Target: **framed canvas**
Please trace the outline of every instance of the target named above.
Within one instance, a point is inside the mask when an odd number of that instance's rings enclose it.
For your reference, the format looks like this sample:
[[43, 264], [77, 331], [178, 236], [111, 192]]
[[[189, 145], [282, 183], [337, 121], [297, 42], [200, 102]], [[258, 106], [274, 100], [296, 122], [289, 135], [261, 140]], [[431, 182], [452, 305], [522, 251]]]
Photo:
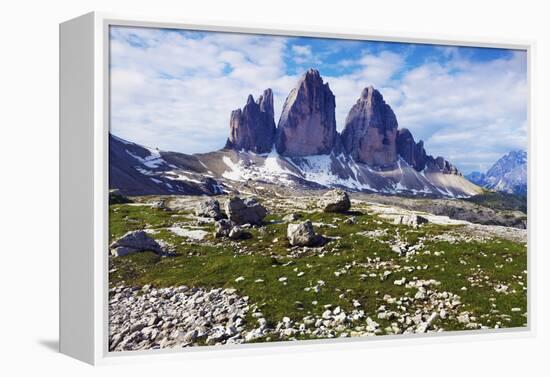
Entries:
[[343, 30], [190, 23], [90, 13], [60, 25], [60, 351], [92, 364], [148, 357], [198, 357], [249, 352], [283, 352], [324, 347], [370, 347], [385, 342], [442, 341], [528, 335], [533, 333], [530, 222], [532, 210], [531, 147], [531, 42], [450, 39]]

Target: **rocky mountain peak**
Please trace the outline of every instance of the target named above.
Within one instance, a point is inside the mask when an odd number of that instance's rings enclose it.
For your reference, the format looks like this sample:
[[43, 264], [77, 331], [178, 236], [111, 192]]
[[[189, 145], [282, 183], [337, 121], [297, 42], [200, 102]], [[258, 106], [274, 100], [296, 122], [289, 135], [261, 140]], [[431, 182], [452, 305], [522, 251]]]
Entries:
[[518, 150], [509, 152], [496, 161], [485, 173], [477, 172], [472, 172], [466, 178], [475, 183], [488, 189], [512, 194], [516, 194], [525, 196], [527, 193], [527, 152]]
[[381, 93], [373, 85], [365, 86], [346, 117], [344, 130], [341, 134], [336, 131], [335, 108], [335, 97], [328, 84], [324, 82], [318, 70], [312, 68], [305, 72], [286, 98], [277, 127], [274, 120], [273, 91], [267, 88], [255, 101], [252, 95], [248, 95], [245, 107], [232, 111], [230, 123], [231, 133], [225, 148], [263, 153], [271, 152], [273, 145], [282, 157], [302, 157], [343, 153], [358, 163], [366, 164], [371, 168], [385, 171], [396, 169], [398, 158], [401, 158], [416, 171], [438, 172], [446, 174], [460, 174], [456, 168], [442, 157], [435, 158], [427, 154], [422, 140], [416, 142], [411, 132], [406, 128], [398, 129], [398, 121], [390, 105], [386, 103]]
[[335, 108], [335, 98], [328, 84], [324, 83], [318, 71], [310, 68], [300, 79], [287, 97], [283, 107], [281, 117], [278, 124], [275, 143], [276, 149], [281, 155], [293, 157], [326, 154], [330, 154], [337, 142], [338, 135], [336, 131]]
[[230, 118], [230, 135], [226, 144], [226, 148], [230, 149], [250, 151], [257, 153], [267, 153], [271, 151], [273, 145], [275, 133], [275, 128], [272, 89], [266, 89], [256, 102], [251, 94], [248, 96], [246, 104], [243, 108], [232, 111]]
[[397, 129], [398, 125], [396, 117], [391, 108], [384, 100], [380, 92], [370, 85], [363, 89], [359, 98], [348, 114], [342, 135], [342, 139], [345, 150], [355, 161], [365, 163], [373, 167], [383, 169], [393, 167], [397, 161], [396, 144]]
[[372, 101], [373, 94], [374, 95], [378, 97], [378, 96], [381, 97], [376, 99], [383, 99], [379, 91], [375, 89], [371, 84], [363, 89], [360, 96], [360, 100], [363, 99], [364, 99]]
[[506, 154], [499, 159], [487, 172], [487, 176], [492, 177], [498, 177], [504, 174], [517, 168], [527, 164], [527, 152], [520, 150], [511, 151]]
[[313, 68], [309, 68], [304, 74], [303, 77], [313, 79], [320, 80], [322, 81], [321, 75], [320, 75], [319, 71]]

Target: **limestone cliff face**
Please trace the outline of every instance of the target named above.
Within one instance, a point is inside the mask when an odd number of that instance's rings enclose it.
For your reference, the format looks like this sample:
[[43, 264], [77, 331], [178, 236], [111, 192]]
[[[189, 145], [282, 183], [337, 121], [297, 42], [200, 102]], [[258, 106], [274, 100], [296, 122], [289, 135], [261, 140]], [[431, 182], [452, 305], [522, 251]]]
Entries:
[[431, 156], [427, 156], [426, 165], [426, 170], [430, 172], [440, 172], [444, 174], [462, 175], [455, 166], [445, 159], [443, 157], [439, 156], [435, 158]]
[[241, 111], [241, 109], [234, 110], [231, 114], [230, 121], [230, 135], [226, 144], [226, 148], [230, 149], [250, 151], [257, 153], [267, 153], [271, 151], [274, 142], [275, 128], [273, 102], [273, 94], [271, 89], [266, 89], [256, 102], [250, 94], [246, 104]]
[[440, 172], [446, 174], [460, 175], [456, 167], [442, 157], [440, 156], [435, 158], [432, 156], [427, 154], [422, 140], [416, 143], [413, 136], [408, 129], [400, 129], [397, 134], [397, 138], [396, 142], [398, 155], [417, 171], [425, 170], [428, 172]]
[[346, 152], [357, 162], [365, 163], [374, 168], [384, 169], [394, 167], [397, 160], [396, 141], [398, 123], [395, 115], [392, 109], [384, 100], [379, 91], [370, 86], [363, 90], [360, 97], [352, 108], [348, 114], [342, 136], [343, 145]]
[[426, 164], [427, 157], [422, 140], [416, 143], [412, 134], [408, 129], [404, 128], [397, 131], [396, 147], [398, 155], [402, 158], [417, 171], [421, 171], [425, 168]]
[[297, 85], [286, 98], [276, 132], [275, 145], [278, 153], [284, 156], [295, 157], [326, 154], [330, 154], [337, 143], [338, 134], [336, 130], [335, 109], [335, 98], [327, 83], [324, 83], [318, 71], [311, 68], [302, 76]]
[[230, 135], [226, 144], [227, 149], [250, 151], [258, 154], [270, 152], [274, 146], [282, 157], [304, 157], [317, 155], [344, 154], [356, 162], [377, 170], [389, 171], [397, 167], [397, 160], [401, 158], [416, 171], [439, 172], [446, 174], [460, 174], [456, 168], [442, 157], [433, 157], [426, 152], [423, 141], [416, 142], [411, 132], [406, 128], [398, 129], [398, 123], [392, 108], [385, 101], [381, 93], [371, 86], [365, 88], [357, 101], [350, 110], [346, 119], [344, 130], [341, 134], [336, 131], [335, 108], [335, 98], [328, 84], [324, 82], [318, 71], [312, 68], [302, 76], [285, 101], [277, 128], [274, 119], [273, 92], [268, 88], [256, 101], [250, 94], [245, 107], [232, 111], [230, 121]]

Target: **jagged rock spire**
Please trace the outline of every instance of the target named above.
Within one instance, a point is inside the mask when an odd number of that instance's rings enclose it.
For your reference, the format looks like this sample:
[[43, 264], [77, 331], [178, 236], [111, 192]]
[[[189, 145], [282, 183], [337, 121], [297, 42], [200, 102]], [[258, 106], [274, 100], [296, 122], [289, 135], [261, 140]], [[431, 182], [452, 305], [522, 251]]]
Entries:
[[248, 96], [246, 105], [243, 108], [232, 111], [230, 119], [230, 135], [226, 144], [226, 148], [249, 151], [256, 153], [267, 153], [271, 151], [274, 143], [275, 129], [273, 101], [273, 94], [271, 89], [266, 89], [256, 102], [251, 94]]
[[396, 143], [397, 145], [397, 151], [398, 155], [402, 158], [417, 171], [420, 171], [424, 169], [426, 165], [427, 157], [422, 140], [416, 143], [413, 136], [409, 130], [405, 128], [398, 130]]
[[395, 115], [392, 109], [384, 100], [379, 91], [369, 86], [362, 90], [360, 97], [350, 111], [346, 119], [346, 123], [342, 135], [342, 139], [345, 150], [355, 161], [365, 163], [373, 167], [380, 168], [389, 168], [394, 166], [397, 160], [396, 145], [396, 139], [398, 123]]
[[335, 98], [328, 84], [324, 83], [318, 71], [310, 68], [299, 80], [296, 87], [292, 90], [286, 99], [278, 125], [276, 134], [275, 145], [278, 152], [283, 155], [292, 157], [325, 154], [330, 154], [338, 140], [335, 116]]

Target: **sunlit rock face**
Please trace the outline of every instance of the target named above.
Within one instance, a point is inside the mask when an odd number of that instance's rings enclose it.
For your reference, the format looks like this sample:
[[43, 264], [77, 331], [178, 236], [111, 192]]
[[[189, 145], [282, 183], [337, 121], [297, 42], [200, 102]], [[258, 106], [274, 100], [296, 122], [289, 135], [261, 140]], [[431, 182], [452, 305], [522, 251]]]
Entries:
[[379, 91], [370, 86], [363, 90], [360, 97], [350, 111], [346, 119], [346, 123], [342, 135], [342, 140], [345, 150], [355, 161], [368, 164], [371, 167], [383, 169], [394, 167], [397, 160], [396, 143], [397, 129], [398, 125], [396, 117], [392, 109], [384, 100]]
[[335, 98], [328, 84], [324, 83], [318, 71], [311, 68], [302, 76], [297, 85], [290, 93], [286, 99], [278, 125], [276, 134], [275, 145], [278, 152], [284, 156], [295, 157], [330, 154], [338, 140], [338, 135], [336, 130], [335, 109]]

